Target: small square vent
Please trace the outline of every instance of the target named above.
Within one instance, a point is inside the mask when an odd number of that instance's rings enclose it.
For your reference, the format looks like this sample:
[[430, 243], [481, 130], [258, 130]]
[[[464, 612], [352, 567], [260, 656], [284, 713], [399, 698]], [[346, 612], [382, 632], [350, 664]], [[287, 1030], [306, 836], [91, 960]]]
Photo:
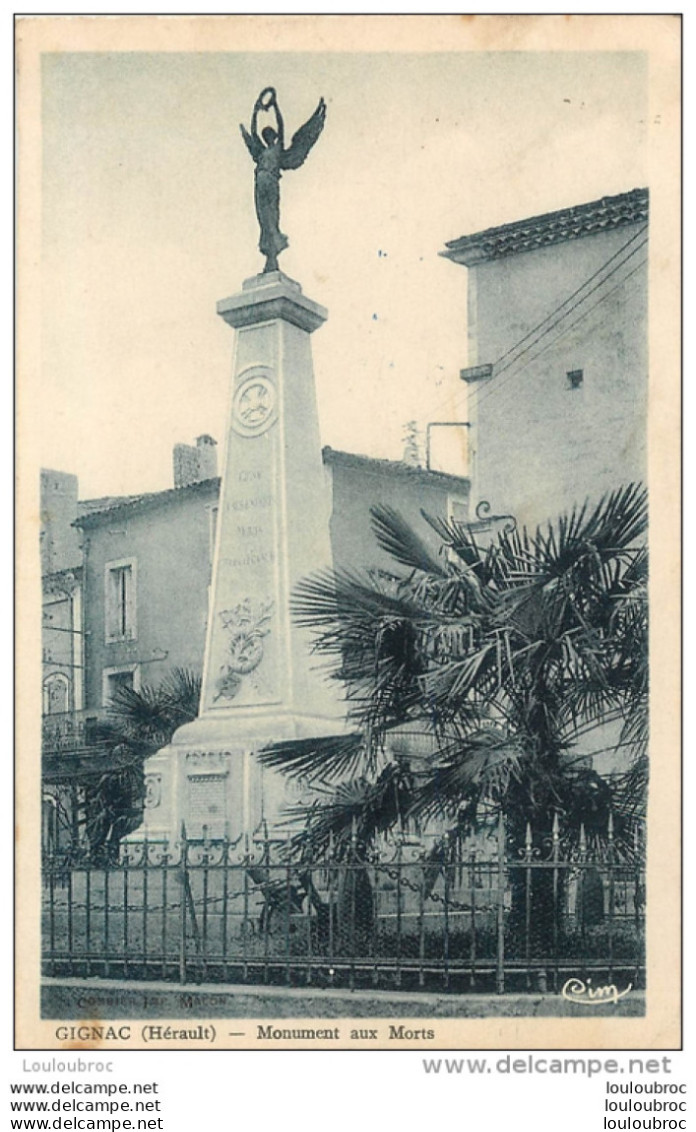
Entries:
[[575, 370], [567, 371], [566, 376], [567, 384], [567, 388], [574, 390], [580, 389], [583, 384], [583, 369], [577, 369]]

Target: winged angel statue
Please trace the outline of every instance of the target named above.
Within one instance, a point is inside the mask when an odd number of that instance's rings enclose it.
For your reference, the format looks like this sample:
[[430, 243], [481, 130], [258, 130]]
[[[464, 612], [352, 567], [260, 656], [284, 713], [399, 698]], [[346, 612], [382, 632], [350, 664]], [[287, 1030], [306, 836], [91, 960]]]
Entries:
[[[288, 149], [284, 144], [284, 125], [274, 87], [268, 87], [263, 89], [254, 106], [251, 123], [251, 133], [241, 124], [241, 132], [255, 165], [255, 207], [260, 229], [259, 249], [266, 258], [264, 272], [278, 271], [278, 256], [288, 245], [288, 238], [280, 231], [279, 218], [280, 178], [283, 170], [300, 168], [322, 131], [326, 113], [326, 106], [323, 97], [310, 118], [295, 133]], [[258, 133], [258, 116], [260, 111], [274, 111], [277, 128], [267, 125]]]

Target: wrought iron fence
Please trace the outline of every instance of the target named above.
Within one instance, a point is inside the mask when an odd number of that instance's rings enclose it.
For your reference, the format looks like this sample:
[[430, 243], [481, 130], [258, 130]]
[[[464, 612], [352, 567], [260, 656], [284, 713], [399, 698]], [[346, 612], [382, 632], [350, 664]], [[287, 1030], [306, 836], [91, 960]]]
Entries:
[[176, 844], [132, 840], [123, 846], [119, 862], [97, 864], [84, 854], [46, 856], [43, 874], [43, 962], [45, 974], [159, 979], [181, 982], [213, 982], [474, 991], [558, 991], [567, 977], [601, 977], [642, 986], [644, 975], [644, 838], [636, 829], [630, 847], [614, 839], [611, 817], [604, 836], [564, 839], [557, 818], [548, 836], [535, 837], [529, 827], [520, 845], [507, 831], [501, 817], [494, 831], [466, 842], [447, 836], [427, 842], [402, 837], [378, 851], [360, 852], [356, 842], [316, 860], [293, 856], [287, 843], [262, 832], [233, 841], [188, 837], [184, 829]]

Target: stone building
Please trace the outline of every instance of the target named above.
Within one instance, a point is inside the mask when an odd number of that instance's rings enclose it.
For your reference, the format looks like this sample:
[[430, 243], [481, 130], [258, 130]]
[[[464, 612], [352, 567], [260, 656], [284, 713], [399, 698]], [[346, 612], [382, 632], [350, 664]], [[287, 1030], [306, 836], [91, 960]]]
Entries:
[[[215, 475], [215, 441], [203, 436], [186, 461], [174, 450], [174, 474], [181, 488], [145, 495], [78, 500], [78, 479], [74, 475], [47, 469], [41, 472], [42, 651], [42, 711], [43, 845], [74, 839], [82, 784], [94, 781], [104, 769], [105, 750], [97, 735], [97, 724], [104, 715], [104, 705], [120, 682], [137, 687], [149, 677], [148, 664], [164, 672], [172, 644], [179, 665], [200, 668], [205, 624], [206, 585], [209, 580], [213, 514], [220, 480], [200, 477]], [[177, 592], [176, 581], [184, 572], [201, 579], [202, 593], [191, 603], [187, 590]], [[152, 613], [166, 624], [167, 647], [157, 650], [158, 630], [151, 622]], [[138, 557], [145, 572], [139, 581], [141, 601], [137, 603]], [[154, 515], [153, 540], [148, 539], [148, 518]], [[175, 560], [180, 570], [170, 569]]]
[[[218, 476], [197, 477], [214, 469], [208, 461], [182, 460], [175, 451], [174, 472], [179, 485], [163, 491], [77, 502], [77, 477], [63, 476], [62, 506], [48, 515], [42, 545], [68, 545], [73, 566], [44, 575], [44, 729], [45, 837], [56, 824], [55, 807], [57, 797], [51, 786], [72, 776], [74, 782], [103, 764], [104, 749], [93, 742], [97, 722], [106, 716], [113, 692], [123, 683], [138, 690], [145, 684], [156, 686], [176, 667], [202, 671], [220, 486]], [[413, 524], [436, 553], [440, 541], [420, 513], [467, 518], [469, 480], [398, 461], [380, 460], [324, 448], [323, 462], [331, 506], [330, 534], [334, 565], [351, 569], [394, 567], [391, 559], [379, 549], [372, 532], [370, 507], [379, 503], [391, 505]], [[61, 473], [45, 472], [42, 485], [61, 481]], [[54, 553], [51, 566], [65, 565]]]
[[[83, 742], [84, 668], [83, 583], [81, 543], [78, 530], [72, 525], [78, 513], [78, 478], [72, 474], [42, 469], [40, 484], [40, 547], [42, 591], [42, 741], [44, 749], [58, 749]], [[48, 811], [47, 820], [52, 822], [52, 814]]]
[[[84, 661], [84, 709], [97, 714], [107, 706], [114, 690], [123, 682], [138, 689], [143, 683], [156, 684], [174, 667], [202, 669], [220, 481], [216, 475], [163, 491], [82, 503], [73, 523], [82, 536], [82, 564], [79, 572], [84, 585], [84, 628], [87, 639]], [[331, 498], [331, 540], [334, 564], [346, 568], [393, 567], [393, 562], [378, 546], [372, 533], [370, 507], [383, 502], [402, 512], [436, 553], [440, 542], [421, 514], [421, 509], [436, 516], [466, 516], [469, 486], [466, 479], [394, 461], [376, 459], [324, 448], [324, 466]]]
[[469, 497], [469, 482], [466, 478], [428, 469], [405, 462], [377, 459], [339, 451], [327, 447], [323, 449], [324, 465], [330, 482], [331, 504], [330, 532], [334, 565], [358, 570], [373, 567], [394, 570], [394, 561], [378, 545], [373, 534], [370, 510], [374, 504], [386, 504], [401, 514], [436, 555], [442, 542], [421, 514], [464, 521], [468, 519]]
[[102, 508], [93, 508], [75, 520], [83, 536], [83, 566], [85, 597], [85, 628], [88, 635], [85, 662], [85, 707], [96, 712], [107, 706], [115, 690], [124, 683], [138, 690], [145, 683], [156, 685], [173, 666], [201, 670], [202, 664], [216, 514], [220, 480], [215, 477], [167, 490], [111, 501]]
[[471, 496], [491, 502], [493, 511], [513, 512], [520, 523], [534, 524], [619, 485], [646, 478], [648, 190], [636, 190], [478, 232], [448, 242], [442, 255], [468, 269], [468, 365], [460, 376], [468, 384]]
[[175, 444], [173, 452], [173, 462], [174, 484], [175, 488], [183, 487], [191, 483], [213, 478], [217, 475], [217, 455], [216, 451], [217, 443], [211, 436], [204, 434], [196, 438], [195, 445]]

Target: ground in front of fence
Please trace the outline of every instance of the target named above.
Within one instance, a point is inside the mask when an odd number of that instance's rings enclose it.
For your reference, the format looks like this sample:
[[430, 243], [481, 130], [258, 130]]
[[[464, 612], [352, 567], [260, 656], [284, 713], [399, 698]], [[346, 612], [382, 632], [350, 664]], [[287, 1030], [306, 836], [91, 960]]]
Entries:
[[[166, 985], [158, 982], [63, 978], [43, 979], [41, 1002], [42, 1019], [66, 1020], [90, 1018], [108, 1019], [206, 1019], [361, 1018], [384, 1019], [415, 1018], [527, 1018], [531, 1017], [594, 1018], [641, 1017], [645, 1015], [645, 992], [635, 989], [617, 1002], [599, 1007], [566, 1000], [560, 994], [443, 994], [378, 990], [357, 990], [353, 992], [338, 989], [259, 987], [204, 985], [189, 987]], [[255, 1041], [258, 1037], [257, 1029], [251, 1022], [243, 1033]], [[382, 1036], [389, 1041], [391, 1036], [388, 1026]]]

